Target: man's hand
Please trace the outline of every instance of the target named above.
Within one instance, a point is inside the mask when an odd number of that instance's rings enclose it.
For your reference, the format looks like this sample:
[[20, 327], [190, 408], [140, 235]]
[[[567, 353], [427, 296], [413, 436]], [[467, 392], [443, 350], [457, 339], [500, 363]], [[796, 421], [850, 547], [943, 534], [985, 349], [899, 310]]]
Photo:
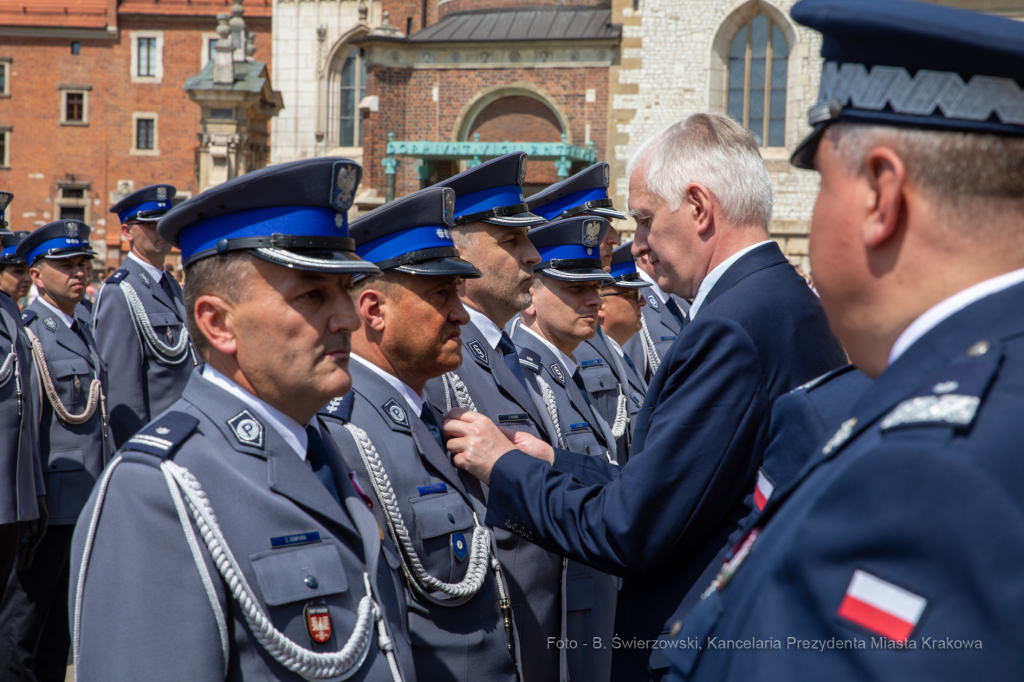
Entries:
[[525, 453], [534, 457], [545, 461], [553, 465], [554, 461], [554, 450], [552, 446], [546, 442], [528, 433], [524, 432], [512, 431], [512, 441], [515, 448]]

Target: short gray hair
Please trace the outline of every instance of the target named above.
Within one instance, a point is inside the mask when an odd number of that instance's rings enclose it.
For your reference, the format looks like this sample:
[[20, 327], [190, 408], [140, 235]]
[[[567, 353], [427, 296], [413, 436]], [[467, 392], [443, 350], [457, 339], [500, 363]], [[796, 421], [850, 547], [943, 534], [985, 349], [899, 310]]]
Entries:
[[249, 271], [254, 269], [253, 261], [255, 257], [245, 251], [231, 251], [226, 253], [204, 258], [186, 267], [186, 276], [183, 297], [186, 310], [188, 331], [193, 344], [203, 358], [208, 359], [206, 353], [209, 347], [208, 340], [202, 334], [197, 326], [194, 312], [197, 299], [204, 295], [215, 295], [235, 304], [247, 300], [249, 293], [247, 278]]
[[725, 220], [738, 225], [757, 225], [768, 229], [772, 217], [773, 203], [771, 180], [757, 144], [751, 133], [725, 115], [714, 113], [697, 113], [673, 124], [644, 143], [634, 154], [627, 167], [627, 176], [642, 170], [647, 191], [657, 196], [674, 212], [684, 201], [687, 184], [694, 183], [702, 184], [720, 202]]

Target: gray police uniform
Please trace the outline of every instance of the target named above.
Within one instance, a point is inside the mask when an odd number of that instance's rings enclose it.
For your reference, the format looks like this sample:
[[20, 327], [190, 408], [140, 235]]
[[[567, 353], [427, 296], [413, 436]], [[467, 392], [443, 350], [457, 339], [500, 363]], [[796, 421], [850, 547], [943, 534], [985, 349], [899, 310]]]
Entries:
[[[552, 399], [558, 414], [548, 411], [556, 426], [552, 446], [614, 462], [615, 443], [605, 420], [587, 405], [570, 372], [550, 350], [520, 324], [517, 317], [510, 325], [512, 340], [520, 350], [520, 361], [527, 379], [538, 393]], [[564, 607], [566, 614], [567, 643], [576, 642], [576, 648], [567, 648], [568, 670], [581, 672], [575, 679], [610, 680], [611, 650], [619, 578], [598, 572], [575, 561], [565, 560], [566, 570], [564, 581]], [[600, 641], [601, 649], [593, 644]]]
[[686, 315], [689, 309], [689, 303], [669, 293], [668, 298], [677, 308], [678, 316], [670, 310], [670, 305], [662, 302], [654, 291], [647, 291], [645, 295], [647, 303], [641, 310], [643, 318], [643, 328], [623, 345], [623, 350], [634, 362], [642, 374], [645, 381], [650, 382], [661, 362], [667, 355], [670, 348], [687, 322]]
[[95, 332], [100, 354], [116, 381], [112, 382], [107, 400], [109, 419], [116, 446], [120, 447], [150, 420], [165, 410], [179, 398], [197, 361], [188, 338], [185, 310], [180, 286], [170, 274], [164, 273], [159, 282], [137, 261], [129, 257], [101, 288], [95, 307]]
[[[502, 607], [504, 584], [499, 587], [489, 561], [490, 543], [476, 556], [471, 556], [475, 523], [485, 512], [479, 483], [453, 466], [441, 446], [397, 389], [358, 360], [350, 361], [353, 387], [346, 405], [334, 400], [320, 414], [365, 494], [381, 527], [394, 529], [393, 518], [385, 513], [370, 471], [383, 469], [396, 498], [398, 514], [407, 530], [412, 549], [427, 575], [447, 584], [466, 583], [464, 595], [448, 594], [417, 579], [414, 559], [405, 551], [406, 574], [417, 584], [408, 588], [409, 627], [417, 676], [426, 680], [517, 680], [517, 666], [510, 649], [511, 623], [507, 632]], [[365, 463], [346, 422], [362, 428], [375, 450], [381, 465]], [[482, 582], [467, 574], [472, 560], [483, 561]], [[439, 424], [441, 416], [431, 413], [429, 417]]]
[[[303, 679], [274, 658], [257, 638], [239, 600], [211, 558], [208, 546], [183, 505], [179, 508], [169, 488], [167, 463], [187, 469], [203, 489], [225, 543], [250, 590], [247, 596], [282, 635], [310, 652], [339, 652], [357, 628], [360, 603], [367, 595], [366, 576], [395, 652], [403, 680], [414, 680], [397, 557], [389, 556], [378, 525], [351, 484], [345, 463], [328, 438], [322, 438], [341, 505], [285, 439], [245, 402], [195, 372], [178, 403], [126, 443], [86, 506], [72, 552], [72, 622], [80, 623], [76, 634], [77, 678], [83, 680], [144, 680]], [[370, 618], [365, 659], [350, 679], [392, 682], [394, 678], [380, 645], [378, 630]], [[85, 559], [84, 584], [78, 579]]]
[[636, 423], [636, 419], [646, 394], [647, 384], [612, 346], [606, 334], [599, 328], [595, 337], [580, 344], [574, 354], [580, 362], [580, 372], [595, 409], [612, 428], [612, 435], [620, 434], [616, 440], [617, 461], [622, 465], [628, 460], [631, 444], [632, 431]]

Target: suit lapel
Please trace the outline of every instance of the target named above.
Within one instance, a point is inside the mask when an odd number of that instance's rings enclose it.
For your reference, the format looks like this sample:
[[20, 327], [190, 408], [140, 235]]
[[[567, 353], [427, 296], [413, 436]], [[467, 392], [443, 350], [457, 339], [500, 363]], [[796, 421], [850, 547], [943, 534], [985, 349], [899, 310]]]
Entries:
[[701, 310], [705, 309], [716, 299], [733, 286], [746, 277], [761, 270], [778, 265], [789, 264], [776, 242], [770, 242], [758, 246], [745, 254], [732, 264], [724, 273], [705, 298]]

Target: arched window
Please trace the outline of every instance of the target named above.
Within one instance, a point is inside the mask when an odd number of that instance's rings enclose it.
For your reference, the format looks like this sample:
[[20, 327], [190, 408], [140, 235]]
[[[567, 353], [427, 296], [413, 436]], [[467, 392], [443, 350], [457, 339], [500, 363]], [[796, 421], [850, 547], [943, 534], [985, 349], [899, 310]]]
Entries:
[[738, 33], [731, 44], [728, 63], [728, 115], [751, 131], [760, 146], [785, 147], [786, 86], [789, 49], [781, 29], [762, 14], [752, 18]]
[[353, 48], [349, 53], [341, 69], [340, 88], [340, 118], [338, 147], [362, 147], [362, 134], [359, 104], [365, 96], [366, 70], [365, 61], [359, 48]]

